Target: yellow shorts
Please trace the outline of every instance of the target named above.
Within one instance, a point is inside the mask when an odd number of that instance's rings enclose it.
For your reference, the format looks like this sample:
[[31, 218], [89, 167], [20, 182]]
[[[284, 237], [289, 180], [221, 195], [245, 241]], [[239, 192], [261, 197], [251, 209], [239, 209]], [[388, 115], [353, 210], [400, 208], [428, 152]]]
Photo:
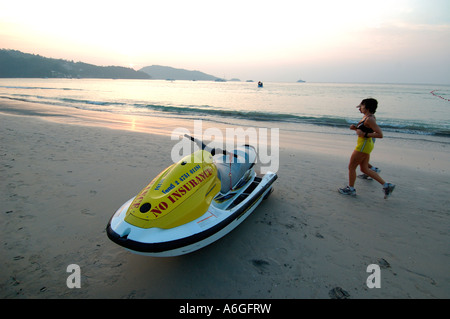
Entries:
[[358, 137], [357, 144], [355, 150], [363, 153], [370, 154], [374, 147], [374, 143], [372, 138], [370, 138]]

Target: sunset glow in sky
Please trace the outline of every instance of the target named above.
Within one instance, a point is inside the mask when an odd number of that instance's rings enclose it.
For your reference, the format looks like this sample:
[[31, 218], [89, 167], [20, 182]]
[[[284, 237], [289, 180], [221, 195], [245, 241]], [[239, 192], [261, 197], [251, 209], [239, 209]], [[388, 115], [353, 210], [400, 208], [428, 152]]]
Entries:
[[136, 69], [155, 64], [202, 71], [219, 77], [274, 81], [294, 81], [302, 79], [312, 82], [366, 82], [435, 83], [450, 84], [450, 0], [333, 0], [221, 1], [201, 0], [180, 1], [94, 0], [60, 1], [44, 0], [32, 1], [18, 0], [10, 1], [0, 0], [0, 48], [13, 49], [45, 56], [102, 65], [120, 65]]

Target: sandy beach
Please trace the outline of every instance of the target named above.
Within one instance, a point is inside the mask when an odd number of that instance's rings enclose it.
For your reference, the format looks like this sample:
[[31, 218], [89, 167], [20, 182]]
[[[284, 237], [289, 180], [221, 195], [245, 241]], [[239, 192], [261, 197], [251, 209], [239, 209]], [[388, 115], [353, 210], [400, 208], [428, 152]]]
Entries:
[[[280, 165], [274, 193], [241, 225], [216, 243], [189, 255], [169, 258], [156, 258], [134, 255], [107, 239], [105, 228], [112, 214], [170, 163], [170, 149], [177, 142], [170, 139], [170, 131], [181, 122], [157, 120], [145, 125], [128, 119], [106, 118], [102, 124], [87, 121], [90, 112], [82, 111], [64, 116], [33, 111], [33, 106], [17, 102], [12, 107], [1, 101], [0, 110], [0, 201], [1, 247], [0, 298], [312, 298], [325, 299], [343, 297], [354, 299], [391, 298], [450, 298], [449, 252], [450, 206], [449, 192], [450, 182], [450, 142], [432, 142], [428, 140], [389, 138], [377, 141], [371, 161], [381, 169], [382, 177], [398, 186], [389, 200], [384, 200], [380, 185], [374, 181], [357, 180], [358, 197], [353, 198], [340, 195], [336, 189], [347, 184], [347, 165], [356, 140], [352, 134], [339, 139], [329, 134], [280, 132]], [[66, 284], [68, 276], [67, 265], [79, 264], [81, 272], [81, 288], [69, 289]], [[369, 288], [366, 283], [368, 276], [367, 267], [372, 264], [379, 265], [381, 270], [381, 288]], [[159, 127], [151, 132], [148, 127]]]

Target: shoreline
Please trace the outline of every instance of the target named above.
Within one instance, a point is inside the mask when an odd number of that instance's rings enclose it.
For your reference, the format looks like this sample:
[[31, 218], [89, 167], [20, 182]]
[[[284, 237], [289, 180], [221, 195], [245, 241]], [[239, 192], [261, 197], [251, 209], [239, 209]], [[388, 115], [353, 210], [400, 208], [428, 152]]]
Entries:
[[[447, 144], [405, 139], [399, 146], [398, 140], [383, 139], [377, 142], [373, 155], [374, 165], [379, 166], [385, 179], [390, 178], [398, 186], [390, 199], [384, 201], [381, 187], [374, 181], [357, 181], [358, 197], [350, 198], [338, 194], [337, 189], [346, 183], [347, 173], [346, 167], [355, 142], [354, 136], [343, 136], [339, 141], [331, 134], [280, 132], [278, 179], [273, 194], [241, 225], [219, 241], [193, 254], [171, 258], [152, 258], [132, 254], [108, 240], [105, 230], [108, 220], [120, 205], [134, 195], [165, 167], [169, 165], [171, 148], [177, 142], [170, 139], [170, 131], [184, 121], [160, 119], [156, 125], [167, 133], [145, 132], [81, 125], [90, 115], [78, 109], [66, 117], [66, 124], [54, 122], [55, 116], [33, 114], [24, 102], [14, 106], [29, 115], [10, 115], [0, 113], [0, 173], [2, 177], [0, 197], [4, 207], [0, 213], [4, 237], [1, 256], [4, 267], [0, 276], [1, 298], [311, 298], [328, 299], [332, 290], [339, 287], [348, 292], [350, 298], [450, 298], [448, 241], [449, 237], [448, 163], [450, 157]], [[366, 270], [369, 264], [379, 264], [381, 268], [381, 289], [369, 289], [365, 283], [369, 274]], [[81, 269], [81, 289], [68, 289], [66, 267], [77, 263]], [[119, 115], [106, 115], [111, 128], [130, 127], [132, 121]]]
[[[0, 115], [13, 115], [29, 117], [36, 117], [46, 121], [62, 124], [92, 127], [163, 136], [170, 136], [179, 128], [184, 129], [194, 136], [199, 132], [204, 133], [209, 129], [218, 129], [222, 132], [224, 143], [227, 142], [226, 128], [259, 128], [255, 126], [243, 126], [205, 120], [201, 120], [201, 131], [197, 130], [193, 120], [188, 120], [173, 118], [129, 115], [78, 109], [52, 105], [38, 104], [29, 102], [11, 101], [7, 102], [0, 100]], [[374, 151], [371, 156], [372, 161], [393, 165], [404, 166], [414, 169], [427, 171], [440, 174], [450, 174], [447, 164], [450, 159], [450, 139], [436, 136], [410, 136], [406, 134], [387, 133], [384, 138], [378, 141]], [[343, 158], [348, 161], [355, 145], [356, 141], [353, 131], [340, 129], [338, 134], [331, 134], [329, 129], [321, 131], [305, 130], [296, 131], [279, 129], [279, 148], [294, 148], [298, 150]], [[264, 122], [255, 122], [255, 124], [267, 124]], [[270, 145], [270, 133], [267, 137]], [[237, 142], [235, 137], [235, 147]]]

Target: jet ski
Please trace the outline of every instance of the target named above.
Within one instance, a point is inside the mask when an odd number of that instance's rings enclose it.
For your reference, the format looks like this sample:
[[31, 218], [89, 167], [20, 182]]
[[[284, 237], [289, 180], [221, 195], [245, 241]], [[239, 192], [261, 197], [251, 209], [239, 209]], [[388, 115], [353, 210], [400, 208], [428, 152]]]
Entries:
[[256, 174], [254, 167], [257, 156], [255, 148], [249, 145], [240, 146], [230, 152], [216, 148], [211, 148], [196, 138], [185, 135], [199, 146], [198, 150], [165, 169], [136, 195], [125, 203], [114, 213], [106, 228], [107, 236], [115, 243], [134, 253], [151, 256], [169, 257], [187, 254], [209, 245], [227, 234], [245, 220], [272, 191], [272, 185], [277, 178], [277, 174], [272, 172], [261, 175]]

